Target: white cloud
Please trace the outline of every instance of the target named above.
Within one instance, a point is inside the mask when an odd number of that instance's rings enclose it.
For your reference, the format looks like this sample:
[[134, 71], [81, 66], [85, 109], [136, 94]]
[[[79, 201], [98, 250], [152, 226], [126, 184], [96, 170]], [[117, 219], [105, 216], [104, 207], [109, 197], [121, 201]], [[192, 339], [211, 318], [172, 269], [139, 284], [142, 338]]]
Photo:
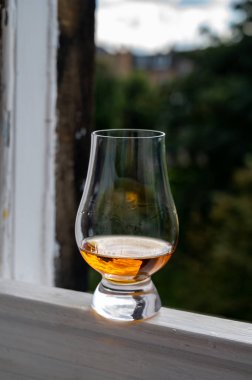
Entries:
[[132, 48], [145, 50], [151, 52], [177, 45], [184, 46], [199, 46], [204, 43], [203, 37], [199, 35], [198, 30], [201, 25], [207, 25], [215, 32], [221, 35], [228, 33], [228, 26], [230, 18], [230, 0], [210, 0], [201, 4], [199, 2], [186, 4], [185, 0], [181, 6], [181, 0], [144, 0], [100, 0], [96, 13], [96, 41], [98, 45], [106, 45], [116, 49], [125, 48]]

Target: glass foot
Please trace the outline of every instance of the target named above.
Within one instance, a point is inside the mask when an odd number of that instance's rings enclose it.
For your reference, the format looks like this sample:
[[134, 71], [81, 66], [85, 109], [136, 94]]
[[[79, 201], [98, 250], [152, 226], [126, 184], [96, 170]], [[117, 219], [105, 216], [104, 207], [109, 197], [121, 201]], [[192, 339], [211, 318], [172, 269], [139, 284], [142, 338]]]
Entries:
[[151, 279], [146, 280], [135, 284], [119, 284], [113, 283], [103, 278], [101, 282], [98, 285], [95, 291], [92, 302], [92, 308], [99, 314], [104, 317], [112, 320], [127, 321], [139, 320], [149, 318], [156, 314], [161, 307], [161, 301], [156, 289]]

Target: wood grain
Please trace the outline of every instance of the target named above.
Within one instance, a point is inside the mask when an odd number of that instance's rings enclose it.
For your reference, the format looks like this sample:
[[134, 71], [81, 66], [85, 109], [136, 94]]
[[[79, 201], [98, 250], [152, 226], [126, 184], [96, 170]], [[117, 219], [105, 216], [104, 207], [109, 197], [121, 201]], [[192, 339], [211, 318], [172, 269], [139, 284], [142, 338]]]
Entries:
[[250, 324], [210, 317], [163, 308], [157, 316], [145, 322], [127, 323], [115, 323], [102, 319], [90, 310], [91, 295], [57, 288], [51, 288], [4, 280], [0, 280], [0, 378], [4, 380], [25, 379], [58, 379], [62, 380], [85, 379], [159, 379], [240, 380], [251, 379], [252, 371], [252, 336]]
[[57, 63], [58, 83], [57, 110], [58, 114], [57, 133], [56, 178], [56, 238], [59, 250], [59, 256], [55, 259], [56, 267], [56, 285], [62, 287], [77, 290], [87, 290], [87, 273], [88, 267], [80, 255], [74, 237], [74, 227], [76, 214], [82, 193], [89, 160], [90, 140], [90, 135], [93, 130], [93, 100], [94, 58], [95, 49], [94, 42], [94, 22], [95, 0], [58, 0], [59, 42]]

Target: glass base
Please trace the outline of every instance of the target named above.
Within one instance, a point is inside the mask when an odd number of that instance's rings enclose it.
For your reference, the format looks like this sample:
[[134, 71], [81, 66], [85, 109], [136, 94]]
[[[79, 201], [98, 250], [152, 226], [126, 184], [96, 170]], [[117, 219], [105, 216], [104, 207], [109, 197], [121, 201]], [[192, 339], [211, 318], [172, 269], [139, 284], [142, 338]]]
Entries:
[[101, 282], [98, 285], [93, 296], [92, 307], [97, 313], [104, 317], [112, 320], [125, 321], [130, 321], [146, 319], [151, 317], [157, 313], [161, 307], [161, 303], [160, 298], [154, 285], [150, 278], [141, 282], [130, 284], [123, 284], [113, 283], [103, 278]]

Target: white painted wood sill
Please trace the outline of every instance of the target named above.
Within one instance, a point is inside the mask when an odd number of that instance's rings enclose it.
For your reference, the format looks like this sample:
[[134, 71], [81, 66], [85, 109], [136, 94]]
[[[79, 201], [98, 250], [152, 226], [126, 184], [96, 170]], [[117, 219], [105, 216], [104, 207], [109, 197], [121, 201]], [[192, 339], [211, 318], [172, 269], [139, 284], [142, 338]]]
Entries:
[[235, 380], [252, 379], [252, 330], [250, 324], [163, 308], [157, 316], [145, 322], [127, 323], [115, 323], [100, 318], [90, 310], [91, 295], [57, 288], [53, 288], [6, 280], [0, 280], [0, 380], [40, 380], [115, 379], [152, 379], [177, 380], [192, 379], [203, 380], [208, 379]]

